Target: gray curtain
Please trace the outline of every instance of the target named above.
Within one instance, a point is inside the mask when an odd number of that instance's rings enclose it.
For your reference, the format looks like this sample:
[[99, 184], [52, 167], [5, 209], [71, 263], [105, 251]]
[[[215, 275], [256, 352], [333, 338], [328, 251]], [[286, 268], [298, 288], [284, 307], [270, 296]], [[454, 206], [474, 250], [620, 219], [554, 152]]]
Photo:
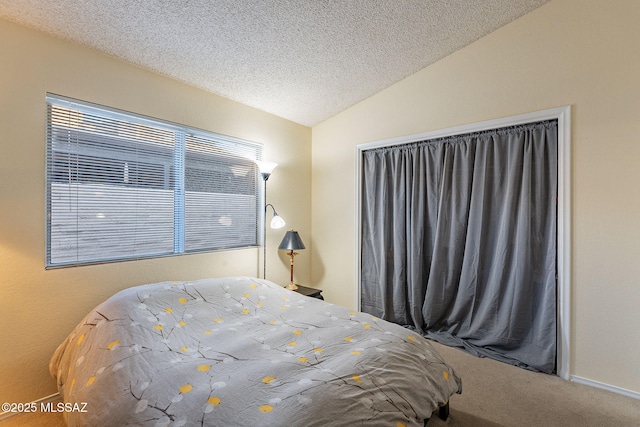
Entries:
[[537, 123], [365, 151], [363, 155], [361, 302], [362, 310], [384, 319], [413, 328], [444, 344], [462, 347], [473, 353], [494, 358], [527, 368], [549, 373], [555, 372], [556, 350], [556, 247], [557, 185], [557, 120]]

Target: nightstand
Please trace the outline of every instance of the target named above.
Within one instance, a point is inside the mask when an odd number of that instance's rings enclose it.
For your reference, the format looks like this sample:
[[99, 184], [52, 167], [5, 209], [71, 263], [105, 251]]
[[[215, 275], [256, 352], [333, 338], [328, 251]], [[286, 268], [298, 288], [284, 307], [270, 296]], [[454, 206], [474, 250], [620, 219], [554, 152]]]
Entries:
[[321, 294], [322, 290], [313, 288], [306, 287], [301, 285], [296, 285], [299, 287], [294, 291], [303, 295], [322, 300], [324, 300], [323, 296]]

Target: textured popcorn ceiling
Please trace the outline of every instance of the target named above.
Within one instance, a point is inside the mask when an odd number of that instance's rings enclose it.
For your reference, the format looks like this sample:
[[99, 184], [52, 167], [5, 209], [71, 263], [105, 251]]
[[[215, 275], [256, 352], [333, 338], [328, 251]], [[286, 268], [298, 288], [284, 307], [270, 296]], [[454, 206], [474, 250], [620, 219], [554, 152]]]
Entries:
[[0, 17], [100, 50], [110, 55], [223, 96], [308, 126], [313, 126], [446, 56], [542, 5], [549, 0], [0, 0]]

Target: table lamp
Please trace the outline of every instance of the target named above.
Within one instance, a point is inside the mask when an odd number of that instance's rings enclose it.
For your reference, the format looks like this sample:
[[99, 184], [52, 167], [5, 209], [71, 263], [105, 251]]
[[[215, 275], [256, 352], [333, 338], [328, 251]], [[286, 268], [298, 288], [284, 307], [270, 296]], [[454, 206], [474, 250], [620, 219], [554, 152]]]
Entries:
[[287, 231], [283, 239], [278, 248], [280, 250], [287, 250], [290, 257], [290, 284], [284, 288], [291, 290], [295, 290], [299, 287], [294, 284], [294, 257], [298, 253], [293, 251], [305, 249], [304, 243], [302, 241], [297, 231], [291, 230]]

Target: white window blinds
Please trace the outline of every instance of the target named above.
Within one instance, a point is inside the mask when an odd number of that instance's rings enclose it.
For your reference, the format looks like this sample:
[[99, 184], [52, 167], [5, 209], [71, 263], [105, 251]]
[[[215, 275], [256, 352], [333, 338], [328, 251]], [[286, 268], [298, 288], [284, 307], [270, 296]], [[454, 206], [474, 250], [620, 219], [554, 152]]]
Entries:
[[260, 212], [259, 175], [255, 162], [261, 158], [261, 145], [105, 108], [58, 96], [47, 95], [47, 238], [46, 267], [82, 264], [254, 246], [258, 244]]

